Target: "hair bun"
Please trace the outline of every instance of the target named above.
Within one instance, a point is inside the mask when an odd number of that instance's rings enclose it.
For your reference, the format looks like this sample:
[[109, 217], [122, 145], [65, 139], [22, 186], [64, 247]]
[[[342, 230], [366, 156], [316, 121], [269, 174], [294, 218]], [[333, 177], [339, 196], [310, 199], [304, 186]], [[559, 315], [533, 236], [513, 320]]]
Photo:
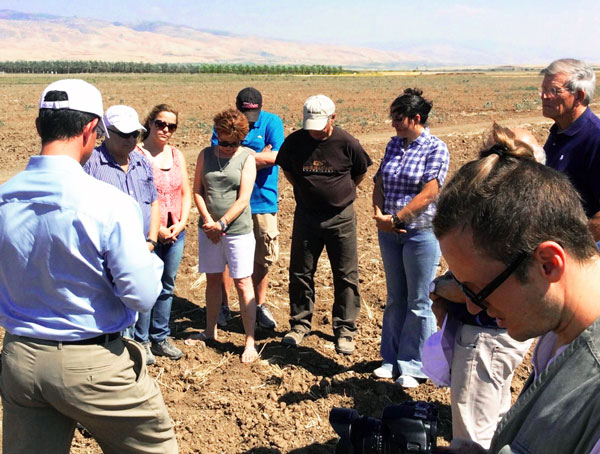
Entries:
[[423, 91], [421, 89], [415, 88], [408, 88], [404, 90], [404, 94], [418, 96], [422, 96]]

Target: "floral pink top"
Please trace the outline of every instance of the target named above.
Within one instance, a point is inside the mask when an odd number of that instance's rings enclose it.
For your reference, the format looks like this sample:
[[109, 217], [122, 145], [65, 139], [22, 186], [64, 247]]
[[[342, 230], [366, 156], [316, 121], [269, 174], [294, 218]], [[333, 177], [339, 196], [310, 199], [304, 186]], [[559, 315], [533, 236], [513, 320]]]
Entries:
[[160, 208], [160, 220], [161, 226], [168, 226], [168, 214], [171, 213], [172, 223], [176, 223], [180, 221], [182, 212], [182, 187], [183, 183], [182, 178], [180, 154], [176, 148], [171, 147], [173, 155], [173, 165], [168, 169], [162, 169], [156, 165], [150, 153], [138, 145], [137, 151], [147, 157], [151, 162], [153, 167], [154, 181], [157, 189]]

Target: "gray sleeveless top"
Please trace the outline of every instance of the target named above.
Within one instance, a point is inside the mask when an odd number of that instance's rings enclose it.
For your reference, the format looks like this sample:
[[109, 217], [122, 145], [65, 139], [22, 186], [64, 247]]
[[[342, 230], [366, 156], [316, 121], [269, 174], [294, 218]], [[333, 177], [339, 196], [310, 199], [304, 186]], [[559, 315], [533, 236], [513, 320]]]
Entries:
[[[252, 150], [244, 147], [235, 155], [230, 158], [217, 157], [217, 146], [204, 148], [204, 160], [202, 174], [202, 180], [205, 190], [204, 196], [208, 210], [214, 220], [220, 219], [233, 204], [238, 197], [243, 167]], [[238, 235], [250, 233], [253, 229], [253, 225], [249, 203], [243, 211], [235, 220], [231, 221], [227, 230], [227, 235]]]

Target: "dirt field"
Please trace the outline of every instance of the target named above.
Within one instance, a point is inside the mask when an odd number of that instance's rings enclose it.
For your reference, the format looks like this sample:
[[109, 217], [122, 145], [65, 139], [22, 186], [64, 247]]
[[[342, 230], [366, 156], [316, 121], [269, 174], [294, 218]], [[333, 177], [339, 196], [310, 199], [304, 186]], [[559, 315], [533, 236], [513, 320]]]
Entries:
[[[279, 341], [289, 327], [287, 287], [290, 239], [294, 202], [291, 186], [280, 178], [280, 261], [272, 270], [268, 301], [278, 323], [276, 332], [256, 331], [261, 360], [251, 365], [242, 365], [239, 359], [243, 343], [243, 329], [234, 299], [235, 318], [218, 340], [201, 347], [187, 347], [183, 343], [188, 331], [200, 330], [204, 325], [204, 286], [197, 272], [197, 210], [193, 209], [184, 256], [177, 279], [176, 297], [172, 314], [172, 333], [176, 343], [185, 353], [181, 361], [173, 362], [160, 358], [150, 371], [159, 383], [173, 419], [181, 453], [231, 453], [264, 454], [333, 452], [336, 437], [327, 420], [332, 406], [354, 407], [362, 414], [379, 417], [384, 406], [412, 398], [438, 403], [440, 413], [439, 444], [447, 444], [451, 433], [449, 390], [436, 388], [429, 382], [413, 390], [403, 390], [390, 381], [374, 380], [370, 373], [379, 363], [379, 339], [386, 292], [375, 227], [371, 219], [371, 177], [360, 186], [356, 203], [359, 228], [359, 258], [363, 307], [359, 320], [356, 354], [348, 358], [335, 353], [331, 325], [332, 279], [325, 253], [321, 259], [316, 279], [317, 295], [312, 334], [299, 349], [284, 348]], [[180, 109], [180, 126], [172, 142], [185, 152], [191, 176], [198, 151], [208, 144], [213, 114], [233, 104], [237, 91], [252, 84], [264, 94], [264, 109], [282, 116], [287, 134], [301, 126], [302, 105], [307, 96], [320, 93], [330, 96], [337, 105], [338, 125], [357, 136], [374, 161], [368, 175], [372, 177], [380, 162], [386, 143], [394, 133], [386, 113], [390, 102], [406, 87], [420, 87], [435, 104], [430, 118], [431, 130], [448, 144], [451, 154], [451, 172], [474, 156], [481, 143], [481, 136], [494, 120], [507, 125], [529, 127], [543, 144], [550, 122], [542, 117], [537, 91], [541, 79], [535, 74], [466, 74], [348, 77], [283, 77], [115, 75], [85, 77], [102, 91], [106, 106], [123, 103], [135, 107], [142, 117], [155, 103], [168, 102]], [[0, 179], [0, 183], [24, 167], [29, 157], [40, 150], [34, 127], [39, 93], [57, 76], [0, 76]], [[93, 440], [77, 433], [71, 452], [77, 454], [101, 452]], [[515, 397], [528, 373], [528, 364], [517, 372], [513, 386]]]

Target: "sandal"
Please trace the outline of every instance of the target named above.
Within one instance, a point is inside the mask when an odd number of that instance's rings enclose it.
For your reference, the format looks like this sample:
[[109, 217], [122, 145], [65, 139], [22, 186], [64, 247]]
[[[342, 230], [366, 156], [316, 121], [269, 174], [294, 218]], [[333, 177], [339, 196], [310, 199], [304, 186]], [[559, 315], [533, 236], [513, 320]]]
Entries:
[[198, 342], [205, 342], [208, 340], [215, 339], [212, 337], [208, 337], [204, 332], [200, 332], [198, 333], [194, 333], [190, 335], [186, 340], [185, 338], [184, 344], [190, 346], [194, 346], [198, 344]]

